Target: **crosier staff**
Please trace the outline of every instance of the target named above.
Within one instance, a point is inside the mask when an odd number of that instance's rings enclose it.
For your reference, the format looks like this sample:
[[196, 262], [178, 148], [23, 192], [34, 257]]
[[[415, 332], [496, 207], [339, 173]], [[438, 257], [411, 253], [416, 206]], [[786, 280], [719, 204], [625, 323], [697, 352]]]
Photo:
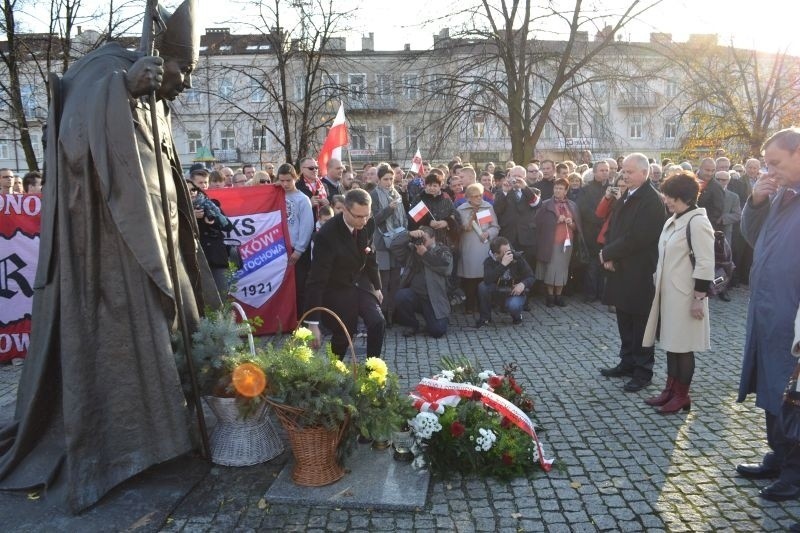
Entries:
[[[167, 236], [167, 255], [170, 278], [172, 283], [177, 314], [182, 337], [186, 361], [201, 438], [202, 446], [201, 454], [205, 458], [209, 458], [210, 454], [207, 430], [199, 390], [196, 379], [191, 346], [191, 337], [183, 311], [183, 303], [182, 296], [180, 291], [174, 240], [170, 225], [170, 216], [163, 159], [160, 153], [155, 158], [157, 168], [162, 210]], [[155, 34], [158, 28], [164, 28], [164, 24], [158, 12], [158, 0], [147, 0], [140, 46], [140, 53], [151, 56], [158, 54], [154, 48]], [[144, 98], [148, 101], [155, 149], [160, 150], [160, 135], [157, 108], [156, 87]]]

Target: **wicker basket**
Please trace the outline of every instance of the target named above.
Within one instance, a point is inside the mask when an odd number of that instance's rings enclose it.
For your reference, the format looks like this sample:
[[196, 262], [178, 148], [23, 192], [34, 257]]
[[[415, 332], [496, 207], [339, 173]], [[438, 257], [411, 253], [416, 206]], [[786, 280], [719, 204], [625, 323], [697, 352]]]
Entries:
[[314, 487], [327, 485], [336, 482], [344, 476], [345, 470], [337, 461], [337, 450], [347, 426], [347, 421], [338, 429], [329, 430], [323, 427], [314, 427], [308, 428], [299, 426], [296, 421], [298, 415], [297, 410], [280, 405], [275, 405], [275, 410], [278, 417], [287, 434], [295, 461], [292, 472], [292, 479], [297, 485]]
[[[345, 470], [337, 461], [337, 450], [345, 433], [349, 421], [345, 421], [338, 429], [329, 430], [323, 427], [302, 427], [297, 421], [303, 415], [303, 410], [287, 405], [268, 401], [273, 407], [288, 436], [295, 461], [292, 473], [292, 479], [297, 485], [314, 487], [327, 485], [335, 482], [344, 476]], [[349, 343], [354, 373], [356, 372], [357, 364], [355, 352], [351, 337], [340, 318], [332, 311], [326, 308], [319, 307], [307, 311], [297, 323], [301, 324], [307, 315], [315, 311], [325, 312], [333, 316], [345, 333]]]
[[[204, 398], [217, 419], [217, 423], [209, 439], [209, 445], [212, 463], [228, 466], [250, 466], [268, 461], [281, 454], [285, 449], [269, 416], [268, 403], [262, 403], [256, 411], [243, 419], [235, 398], [205, 396]], [[252, 334], [248, 332], [248, 342], [251, 353], [255, 356], [255, 346]], [[247, 317], [241, 306], [234, 302], [232, 307], [247, 321]]]
[[263, 402], [251, 416], [242, 418], [235, 398], [228, 398], [205, 396], [205, 400], [217, 418], [217, 423], [210, 437], [209, 444], [212, 463], [228, 466], [250, 466], [268, 461], [281, 454], [285, 449], [268, 415], [268, 405]]

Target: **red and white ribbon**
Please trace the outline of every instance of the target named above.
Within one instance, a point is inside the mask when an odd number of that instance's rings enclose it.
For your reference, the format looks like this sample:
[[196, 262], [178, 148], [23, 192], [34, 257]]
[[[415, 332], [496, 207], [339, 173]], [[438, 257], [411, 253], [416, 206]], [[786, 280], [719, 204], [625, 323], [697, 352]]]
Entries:
[[428, 378], [423, 378], [412, 395], [415, 399], [415, 408], [419, 402], [420, 412], [424, 406], [426, 410], [440, 414], [444, 412], [444, 405], [457, 405], [458, 401], [452, 404], [452, 397], [473, 398], [476, 393], [480, 396], [480, 401], [485, 405], [493, 409], [509, 420], [526, 433], [530, 435], [537, 448], [540, 465], [545, 472], [549, 472], [552, 467], [553, 459], [545, 459], [543, 449], [536, 434], [534, 424], [524, 412], [508, 400], [490, 390], [485, 389], [466, 383], [456, 383]]

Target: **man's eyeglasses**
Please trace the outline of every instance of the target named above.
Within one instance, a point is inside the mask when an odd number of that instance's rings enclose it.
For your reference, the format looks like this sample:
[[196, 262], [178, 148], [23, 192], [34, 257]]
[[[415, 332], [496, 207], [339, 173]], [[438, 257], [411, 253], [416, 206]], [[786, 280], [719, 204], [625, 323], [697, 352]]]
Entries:
[[302, 168], [310, 170], [312, 171], [317, 170], [320, 168], [316, 166], [312, 166], [310, 167], [304, 167]]
[[353, 217], [360, 220], [366, 220], [370, 218], [372, 213], [368, 213], [364, 215], [358, 215], [353, 213], [349, 208], [345, 207], [345, 210]]

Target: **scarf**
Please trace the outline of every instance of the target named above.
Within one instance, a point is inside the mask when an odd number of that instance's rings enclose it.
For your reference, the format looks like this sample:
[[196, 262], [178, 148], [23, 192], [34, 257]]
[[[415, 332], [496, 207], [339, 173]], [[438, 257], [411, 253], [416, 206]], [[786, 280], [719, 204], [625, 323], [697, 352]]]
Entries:
[[385, 209], [393, 200], [398, 202], [391, 216], [384, 220], [385, 232], [392, 232], [397, 228], [402, 227], [406, 227], [407, 222], [401, 198], [397, 190], [393, 187], [389, 190], [379, 186], [374, 189], [377, 195], [379, 211]]

